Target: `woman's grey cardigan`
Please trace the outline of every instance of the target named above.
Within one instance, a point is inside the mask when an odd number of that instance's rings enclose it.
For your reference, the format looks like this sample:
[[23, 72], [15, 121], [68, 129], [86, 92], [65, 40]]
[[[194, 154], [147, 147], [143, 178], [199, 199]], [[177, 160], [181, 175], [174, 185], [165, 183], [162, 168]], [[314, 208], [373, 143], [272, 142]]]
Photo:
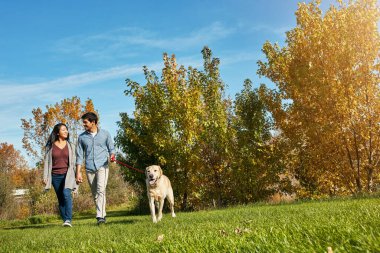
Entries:
[[[75, 166], [76, 162], [76, 158], [75, 145], [69, 142], [67, 142], [69, 151], [69, 165], [68, 170], [66, 175], [65, 184], [64, 188], [68, 188], [74, 190], [75, 192], [78, 188], [78, 184], [77, 186], [75, 178], [76, 174], [75, 172], [76, 170]], [[44, 179], [47, 183], [46, 182], [45, 190], [49, 190], [51, 188], [52, 182], [52, 148], [50, 147], [46, 152], [44, 160]]]

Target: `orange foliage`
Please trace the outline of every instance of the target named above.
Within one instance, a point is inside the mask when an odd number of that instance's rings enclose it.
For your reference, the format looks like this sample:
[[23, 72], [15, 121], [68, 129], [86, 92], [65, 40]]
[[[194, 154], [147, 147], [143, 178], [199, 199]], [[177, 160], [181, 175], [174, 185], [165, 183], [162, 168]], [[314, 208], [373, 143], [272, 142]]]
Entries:
[[31, 119], [21, 119], [22, 123], [21, 127], [24, 131], [23, 144], [23, 148], [27, 151], [28, 155], [35, 157], [37, 161], [41, 161], [43, 157], [44, 147], [51, 131], [55, 124], [60, 123], [65, 123], [68, 127], [70, 135], [71, 141], [76, 141], [79, 132], [82, 128], [80, 120], [81, 116], [86, 112], [96, 112], [93, 103], [91, 99], [87, 99], [83, 105], [79, 97], [74, 96], [74, 97], [65, 99], [53, 105], [46, 106], [46, 113], [40, 107], [32, 110], [33, 115]]

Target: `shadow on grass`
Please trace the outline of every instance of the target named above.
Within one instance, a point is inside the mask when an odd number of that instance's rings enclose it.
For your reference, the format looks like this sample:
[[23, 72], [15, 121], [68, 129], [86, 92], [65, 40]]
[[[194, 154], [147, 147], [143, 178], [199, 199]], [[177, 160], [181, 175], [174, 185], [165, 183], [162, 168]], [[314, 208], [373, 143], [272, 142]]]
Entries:
[[113, 217], [130, 216], [137, 216], [149, 214], [144, 212], [139, 212], [134, 209], [132, 210], [121, 210], [107, 211], [107, 217]]
[[23, 225], [19, 226], [5, 227], [0, 228], [2, 230], [12, 230], [21, 229], [19, 230], [28, 229], [45, 229], [45, 228], [61, 226], [60, 224], [55, 224], [49, 223], [51, 224], [43, 224], [35, 225], [37, 224]]
[[95, 219], [96, 214], [77, 214], [79, 215], [74, 215], [73, 218], [73, 220], [82, 220], [91, 219]]
[[114, 221], [110, 220], [112, 221], [107, 220], [106, 226], [109, 225], [119, 224], [128, 225], [133, 224], [139, 221], [134, 219], [133, 220], [129, 219], [127, 220], [118, 220]]
[[[136, 209], [130, 210], [117, 210], [107, 211], [107, 217], [119, 217], [138, 216], [142, 216], [147, 215], [150, 213], [148, 212], [141, 212], [134, 210]], [[96, 215], [95, 213], [84, 213], [86, 214], [81, 213], [83, 214], [74, 215], [74, 220], [78, 220], [95, 219]]]

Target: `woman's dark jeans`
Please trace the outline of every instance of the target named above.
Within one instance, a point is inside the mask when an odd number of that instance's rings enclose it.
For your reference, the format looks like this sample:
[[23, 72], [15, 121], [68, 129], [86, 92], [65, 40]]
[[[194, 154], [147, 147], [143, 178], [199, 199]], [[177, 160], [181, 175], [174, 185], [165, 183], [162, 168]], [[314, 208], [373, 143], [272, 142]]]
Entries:
[[69, 220], [71, 223], [72, 217], [72, 200], [71, 193], [72, 189], [64, 188], [65, 184], [65, 182], [66, 174], [53, 174], [52, 177], [52, 184], [56, 193], [58, 200], [60, 214], [62, 218], [63, 222]]

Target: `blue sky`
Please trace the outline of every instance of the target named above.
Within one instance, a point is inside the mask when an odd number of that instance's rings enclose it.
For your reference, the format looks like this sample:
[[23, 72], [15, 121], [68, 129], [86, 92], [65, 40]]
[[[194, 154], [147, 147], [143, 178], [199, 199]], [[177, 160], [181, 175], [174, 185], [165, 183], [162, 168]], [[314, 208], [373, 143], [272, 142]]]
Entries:
[[[221, 76], [227, 87], [226, 94], [233, 98], [243, 87], [243, 79], [250, 78], [256, 87], [261, 83], [269, 83], [264, 79], [259, 79], [256, 73], [258, 59], [264, 59], [260, 49], [266, 40], [283, 44], [285, 40], [285, 32], [295, 27], [296, 23], [295, 14], [298, 0], [230, 0], [156, 1], [152, 0], [142, 1], [102, 1], [98, 0], [66, 1], [31, 1], [23, 0], [8, 1], [2, 0], [0, 4], [0, 82], [0, 142], [7, 142], [22, 150], [22, 140], [21, 118], [30, 118], [32, 109], [52, 104], [73, 96], [79, 96], [83, 101], [90, 97], [101, 117], [101, 125], [115, 137], [120, 112], [132, 113], [134, 109], [134, 100], [122, 94], [126, 87], [124, 80], [128, 78], [144, 84], [142, 69], [143, 64], [161, 73], [163, 52], [176, 55], [178, 63], [185, 66], [202, 67], [202, 56], [200, 52], [205, 44], [211, 48], [214, 56], [221, 59]], [[322, 1], [322, 8], [326, 9], [333, 1]]]

